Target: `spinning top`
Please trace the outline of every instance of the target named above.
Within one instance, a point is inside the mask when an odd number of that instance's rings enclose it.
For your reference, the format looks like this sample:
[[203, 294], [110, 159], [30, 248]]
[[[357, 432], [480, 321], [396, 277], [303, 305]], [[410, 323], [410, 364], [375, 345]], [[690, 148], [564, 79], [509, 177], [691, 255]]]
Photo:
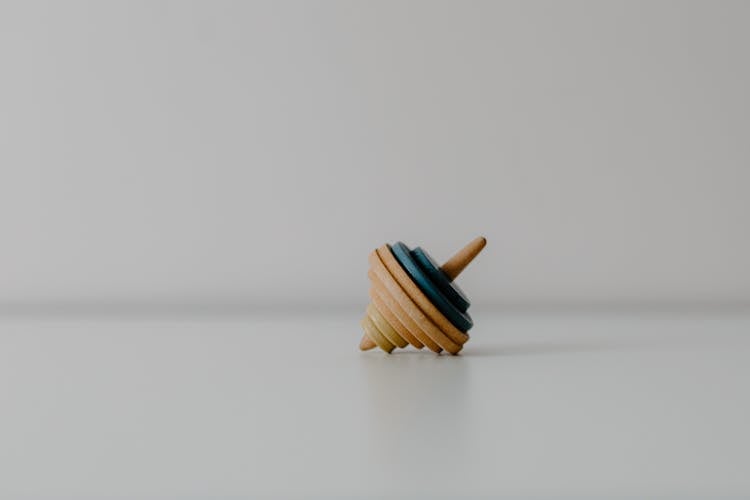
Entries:
[[418, 247], [412, 250], [400, 241], [392, 245], [385, 244], [368, 255], [370, 267], [368, 274], [372, 284], [370, 291], [371, 302], [361, 323], [365, 333], [360, 343], [360, 349], [367, 350], [377, 346], [389, 353], [396, 347], [405, 347], [410, 344], [419, 349], [425, 346], [437, 353], [443, 350], [456, 355], [469, 339], [468, 330], [474, 325], [467, 311], [470, 304], [463, 292], [453, 281], [484, 247], [486, 243], [485, 237], [478, 237], [458, 252], [442, 266], [438, 266], [426, 251]]

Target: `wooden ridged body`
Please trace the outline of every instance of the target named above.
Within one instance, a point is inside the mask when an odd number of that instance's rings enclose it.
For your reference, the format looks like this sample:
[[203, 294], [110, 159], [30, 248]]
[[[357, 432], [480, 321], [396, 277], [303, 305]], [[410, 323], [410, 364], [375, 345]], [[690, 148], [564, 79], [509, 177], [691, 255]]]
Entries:
[[[383, 245], [370, 254], [368, 276], [371, 282], [370, 295], [371, 301], [361, 322], [365, 334], [360, 344], [361, 350], [367, 350], [377, 346], [389, 353], [397, 347], [401, 348], [411, 345], [418, 349], [426, 347], [437, 353], [444, 351], [453, 354], [458, 354], [469, 339], [469, 335], [455, 327], [438, 308], [434, 306], [398, 262], [387, 245]], [[487, 242], [482, 236], [474, 240], [441, 267], [450, 280], [454, 279], [479, 252]]]

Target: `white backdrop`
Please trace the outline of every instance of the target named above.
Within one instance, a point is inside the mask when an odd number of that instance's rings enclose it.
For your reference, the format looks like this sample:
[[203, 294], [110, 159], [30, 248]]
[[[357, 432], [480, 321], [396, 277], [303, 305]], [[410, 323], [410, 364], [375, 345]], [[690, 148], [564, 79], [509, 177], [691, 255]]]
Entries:
[[460, 282], [475, 302], [484, 304], [750, 302], [750, 2], [201, 2], [0, 2], [0, 304], [9, 307], [33, 304], [146, 304], [313, 305], [366, 303], [366, 253], [383, 242], [397, 240], [425, 247], [441, 260], [476, 234], [485, 234], [490, 244]]

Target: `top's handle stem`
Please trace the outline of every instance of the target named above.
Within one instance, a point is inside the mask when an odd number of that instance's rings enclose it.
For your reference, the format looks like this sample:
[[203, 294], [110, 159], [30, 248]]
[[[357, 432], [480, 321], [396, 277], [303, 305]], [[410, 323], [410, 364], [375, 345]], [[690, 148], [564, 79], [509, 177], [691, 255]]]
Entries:
[[453, 281], [466, 267], [486, 245], [486, 239], [480, 236], [474, 239], [441, 266], [441, 270], [445, 273], [450, 281]]

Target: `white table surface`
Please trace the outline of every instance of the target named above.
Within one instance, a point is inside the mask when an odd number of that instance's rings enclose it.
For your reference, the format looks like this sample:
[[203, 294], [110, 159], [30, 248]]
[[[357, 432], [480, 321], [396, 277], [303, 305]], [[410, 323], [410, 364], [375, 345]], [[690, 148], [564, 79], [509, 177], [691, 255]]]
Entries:
[[404, 497], [634, 497], [750, 497], [750, 315], [741, 313], [683, 314], [488, 313], [477, 309], [472, 339], [460, 357], [442, 356], [410, 350], [391, 355], [358, 351], [360, 313], [161, 318], [7, 317], [0, 321], [0, 498], [79, 498]]

